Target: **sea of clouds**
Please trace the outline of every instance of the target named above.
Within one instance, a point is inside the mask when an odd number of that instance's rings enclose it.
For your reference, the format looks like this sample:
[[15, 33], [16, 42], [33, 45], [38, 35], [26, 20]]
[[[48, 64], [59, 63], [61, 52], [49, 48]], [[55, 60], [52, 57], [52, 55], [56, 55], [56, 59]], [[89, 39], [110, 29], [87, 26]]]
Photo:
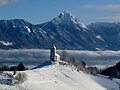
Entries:
[[[3, 64], [16, 65], [20, 62], [22, 62], [27, 65], [32, 67], [36, 66], [45, 61], [49, 61], [50, 52], [49, 50], [33, 49], [24, 49], [22, 50], [0, 50], [0, 64]], [[85, 61], [87, 65], [98, 66], [102, 68], [102, 67], [106, 67], [107, 66], [116, 64], [119, 60], [120, 62], [120, 51], [82, 51], [70, 50], [66, 50], [67, 54], [68, 54], [68, 58], [72, 58], [73, 57], [78, 61], [83, 60]], [[57, 51], [61, 56], [63, 51], [61, 50], [60, 50]]]

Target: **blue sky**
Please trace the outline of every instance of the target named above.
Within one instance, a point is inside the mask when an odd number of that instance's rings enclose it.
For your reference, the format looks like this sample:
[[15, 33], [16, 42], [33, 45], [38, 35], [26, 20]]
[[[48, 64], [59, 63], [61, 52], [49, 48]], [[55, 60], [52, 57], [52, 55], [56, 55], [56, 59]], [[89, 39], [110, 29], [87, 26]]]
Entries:
[[120, 20], [120, 0], [0, 0], [0, 19], [16, 19], [14, 18], [24, 19], [34, 24], [37, 24], [49, 21], [55, 17], [57, 17], [61, 12], [66, 11], [67, 11], [73, 14], [73, 16], [77, 16], [83, 23], [87, 24], [100, 21], [113, 22], [119, 22]]

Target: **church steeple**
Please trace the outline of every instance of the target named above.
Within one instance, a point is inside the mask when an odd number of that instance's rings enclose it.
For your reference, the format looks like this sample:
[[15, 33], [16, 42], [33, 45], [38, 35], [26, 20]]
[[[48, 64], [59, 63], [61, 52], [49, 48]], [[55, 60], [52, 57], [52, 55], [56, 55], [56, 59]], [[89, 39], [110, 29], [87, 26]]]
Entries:
[[50, 59], [51, 61], [55, 61], [56, 48], [53, 42], [52, 45], [52, 46], [50, 50]]
[[60, 56], [56, 53], [56, 47], [54, 43], [52, 43], [52, 47], [50, 49], [50, 61], [54, 61], [55, 62], [59, 60], [60, 60]]
[[56, 49], [56, 47], [54, 43], [52, 43], [52, 47], [50, 47]]

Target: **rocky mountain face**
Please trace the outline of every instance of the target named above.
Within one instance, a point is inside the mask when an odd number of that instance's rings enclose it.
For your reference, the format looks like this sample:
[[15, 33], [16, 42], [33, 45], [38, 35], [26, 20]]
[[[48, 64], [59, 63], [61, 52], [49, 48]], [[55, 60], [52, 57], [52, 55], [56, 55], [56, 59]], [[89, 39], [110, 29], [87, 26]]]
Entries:
[[47, 32], [51, 35], [53, 36], [54, 40], [54, 41], [58, 41], [59, 42], [58, 44], [56, 43], [59, 48], [62, 46], [63, 48], [68, 49], [75, 49], [90, 50], [96, 50], [96, 48], [99, 48], [104, 46], [104, 44], [102, 40], [97, 38], [96, 37], [96, 36], [93, 31], [90, 30], [81, 22], [80, 21], [77, 17], [73, 17], [70, 13], [66, 12], [61, 13], [60, 15], [49, 22], [42, 24], [36, 26], [38, 26]]
[[12, 20], [1, 20], [0, 23], [0, 48], [3, 49], [11, 49], [26, 48], [48, 48], [48, 45], [45, 44], [50, 43], [49, 40], [49, 35], [47, 35], [47, 33], [43, 30], [41, 28], [37, 27], [34, 25], [26, 21], [19, 19], [16, 19]]
[[87, 26], [90, 30], [94, 31], [97, 37], [104, 41], [106, 43], [105, 48], [107, 50], [120, 50], [120, 23], [111, 23], [103, 22], [99, 22], [97, 23], [93, 23]]
[[120, 39], [119, 41], [120, 35], [120, 24], [118, 23], [94, 23], [87, 26], [82, 23], [78, 18], [73, 16], [68, 12], [64, 12], [59, 15], [59, 16], [48, 22], [41, 24], [35, 25], [28, 22], [22, 19], [4, 20], [0, 20], [0, 49], [19, 49], [23, 48], [28, 49], [38, 48], [43, 49], [49, 49], [52, 42], [54, 42], [56, 45], [58, 49], [65, 49], [88, 50], [119, 50], [120, 48]]

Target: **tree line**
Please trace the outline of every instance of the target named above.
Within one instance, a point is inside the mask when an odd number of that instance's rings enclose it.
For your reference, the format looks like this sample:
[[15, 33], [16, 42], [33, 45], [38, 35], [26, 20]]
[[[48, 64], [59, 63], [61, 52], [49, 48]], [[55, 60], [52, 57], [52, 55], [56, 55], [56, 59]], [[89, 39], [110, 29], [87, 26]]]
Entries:
[[100, 71], [100, 74], [112, 77], [117, 78], [119, 78], [120, 80], [120, 60], [117, 64], [116, 62], [116, 65], [109, 67], [106, 68]]
[[0, 64], [0, 69], [1, 73], [3, 71], [12, 71], [16, 70], [17, 71], [23, 71], [28, 69], [28, 68], [24, 66], [22, 62], [21, 62], [16, 66], [10, 66], [2, 64]]

